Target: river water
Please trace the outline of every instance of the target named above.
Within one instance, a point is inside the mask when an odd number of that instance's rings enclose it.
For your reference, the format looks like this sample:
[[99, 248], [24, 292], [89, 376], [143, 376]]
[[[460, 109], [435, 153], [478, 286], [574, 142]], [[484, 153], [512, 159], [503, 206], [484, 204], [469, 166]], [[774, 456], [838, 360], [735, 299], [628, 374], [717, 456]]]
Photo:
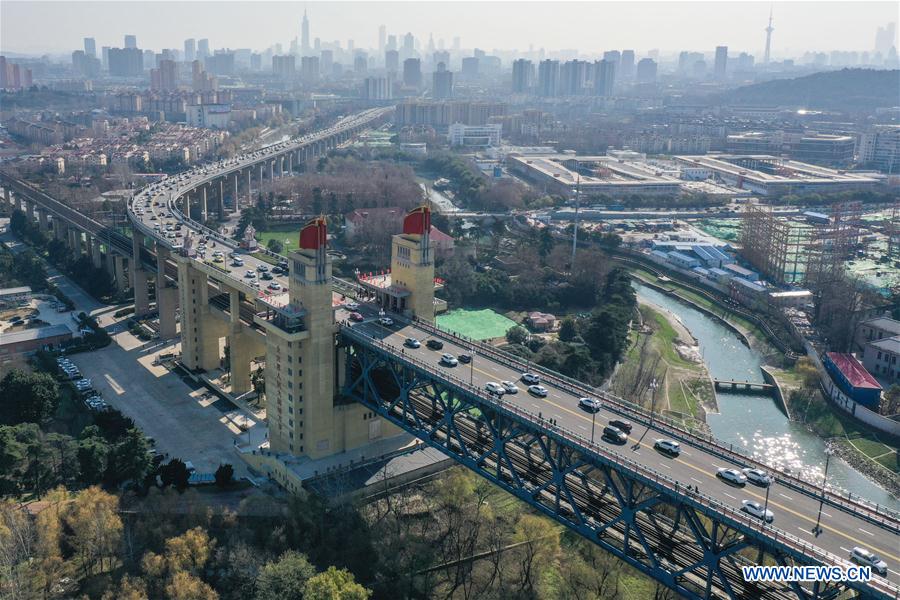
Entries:
[[[752, 455], [776, 467], [788, 466], [795, 472], [801, 472], [812, 481], [821, 481], [825, 464], [825, 444], [822, 438], [806, 430], [803, 426], [788, 419], [773, 398], [759, 394], [727, 394], [716, 394], [720, 414], [707, 414], [707, 421], [714, 435], [721, 440], [739, 446]], [[763, 361], [760, 353], [747, 347], [733, 332], [694, 308], [640, 283], [634, 283], [639, 299], [665, 309], [676, 315], [686, 328], [698, 342], [703, 359], [713, 378], [757, 382], [764, 382], [760, 368]], [[828, 482], [831, 486], [851, 491], [880, 504], [900, 510], [900, 501], [844, 461], [832, 457], [828, 469]]]

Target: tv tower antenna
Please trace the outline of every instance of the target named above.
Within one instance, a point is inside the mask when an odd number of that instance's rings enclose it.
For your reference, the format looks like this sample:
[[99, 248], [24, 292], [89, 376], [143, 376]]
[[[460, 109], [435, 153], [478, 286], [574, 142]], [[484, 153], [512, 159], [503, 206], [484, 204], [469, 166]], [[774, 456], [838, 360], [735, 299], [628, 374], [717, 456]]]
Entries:
[[764, 63], [767, 64], [770, 62], [771, 38], [773, 30], [774, 32], [773, 22], [773, 18], [772, 9], [770, 6], [770, 14], [769, 18], [768, 25], [765, 29], [766, 35], [766, 41], [764, 57]]

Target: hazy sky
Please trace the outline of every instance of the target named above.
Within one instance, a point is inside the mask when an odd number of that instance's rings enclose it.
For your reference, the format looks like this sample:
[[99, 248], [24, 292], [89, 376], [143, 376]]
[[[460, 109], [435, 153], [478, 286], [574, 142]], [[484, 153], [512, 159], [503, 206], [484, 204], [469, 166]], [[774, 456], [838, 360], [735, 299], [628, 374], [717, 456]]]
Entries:
[[82, 47], [82, 37], [96, 37], [97, 46], [122, 46], [124, 33], [136, 34], [140, 48], [182, 48], [184, 38], [209, 38], [212, 47], [251, 48], [259, 51], [279, 41], [286, 46], [298, 35], [304, 7], [309, 13], [311, 37], [326, 41], [355, 39], [356, 47], [376, 47], [378, 26], [385, 23], [389, 33], [401, 34], [410, 31], [426, 44], [430, 33], [451, 45], [453, 36], [460, 36], [463, 48], [528, 50], [529, 44], [549, 50], [578, 49], [587, 54], [614, 48], [661, 49], [664, 53], [684, 49], [711, 51], [717, 45], [726, 45], [735, 50], [761, 54], [770, 6], [774, 11], [773, 56], [812, 50], [872, 50], [877, 27], [898, 19], [898, 2], [813, 1], [791, 2], [635, 2], [527, 2], [519, 1], [471, 2], [403, 2], [353, 1], [308, 2], [194, 1], [190, 2], [127, 0], [113, 2], [1, 0], [0, 5], [0, 49], [9, 52], [42, 53], [67, 53]]

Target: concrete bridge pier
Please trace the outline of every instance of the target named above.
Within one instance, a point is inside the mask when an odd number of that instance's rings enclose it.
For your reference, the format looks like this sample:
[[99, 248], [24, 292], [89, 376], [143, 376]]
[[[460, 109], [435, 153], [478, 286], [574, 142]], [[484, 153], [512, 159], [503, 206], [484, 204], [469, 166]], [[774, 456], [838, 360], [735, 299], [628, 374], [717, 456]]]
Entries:
[[35, 203], [26, 201], [26, 212], [28, 220], [30, 224], [35, 222]]
[[293, 174], [294, 152], [289, 152], [288, 155], [288, 170], [291, 175]]
[[272, 159], [269, 164], [269, 178], [271, 183], [274, 183], [275, 177], [275, 159]]
[[125, 258], [119, 255], [113, 254], [114, 274], [117, 290], [120, 294], [124, 294], [128, 290], [129, 284], [125, 269], [126, 267]]
[[225, 324], [209, 314], [208, 293], [208, 278], [206, 274], [191, 267], [189, 258], [178, 256], [178, 290], [182, 307], [181, 320], [182, 362], [188, 369], [195, 370], [200, 369], [210, 371], [220, 367], [220, 338], [227, 333]]
[[47, 233], [49, 228], [48, 217], [48, 212], [44, 209], [40, 209], [38, 212], [39, 223], [42, 233]]
[[247, 171], [247, 202], [246, 206], [249, 207], [253, 205], [252, 192], [252, 183], [251, 181], [252, 169], [248, 168]]
[[244, 331], [244, 326], [240, 320], [240, 291], [235, 289], [229, 289], [230, 315], [231, 319], [228, 340], [230, 352], [231, 387], [232, 394], [241, 395], [251, 390], [251, 363], [253, 359], [266, 353], [265, 345], [260, 343], [252, 336]]
[[102, 260], [101, 243], [99, 239], [95, 237], [90, 237], [90, 252], [93, 266], [98, 269], [102, 268]]
[[219, 219], [221, 220], [225, 220], [225, 178], [223, 177], [219, 179], [218, 205]]
[[144, 235], [134, 228], [132, 239], [132, 244], [133, 250], [130, 268], [133, 292], [134, 296], [135, 316], [144, 316], [150, 312], [149, 303], [148, 274], [144, 269], [140, 258], [144, 240]]
[[165, 272], [166, 259], [170, 256], [169, 251], [157, 245], [157, 254], [156, 293], [157, 307], [159, 318], [159, 334], [162, 339], [171, 339], [177, 335], [176, 311], [178, 306], [178, 289], [168, 284]]
[[232, 202], [232, 207], [233, 211], [240, 211], [239, 179], [239, 173], [235, 172], [234, 176]]
[[206, 222], [208, 218], [208, 186], [203, 184], [201, 191], [201, 222]]

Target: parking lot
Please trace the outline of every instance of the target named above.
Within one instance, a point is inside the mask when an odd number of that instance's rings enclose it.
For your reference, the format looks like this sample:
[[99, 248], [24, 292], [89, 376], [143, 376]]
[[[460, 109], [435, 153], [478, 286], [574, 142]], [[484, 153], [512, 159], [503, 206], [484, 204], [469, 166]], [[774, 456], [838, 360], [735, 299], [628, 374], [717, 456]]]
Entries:
[[265, 423], [255, 423], [253, 417], [211, 394], [204, 388], [156, 363], [157, 354], [174, 351], [171, 345], [145, 349], [143, 344], [126, 331], [114, 334], [114, 344], [93, 353], [73, 355], [71, 359], [108, 404], [132, 418], [148, 437], [155, 438], [157, 451], [186, 461], [190, 460], [199, 472], [214, 472], [219, 464], [227, 462], [234, 466], [236, 478], [248, 475], [247, 468], [234, 449], [234, 445], [241, 437], [246, 441], [248, 434], [241, 429], [251, 430], [255, 441], [265, 439]]

